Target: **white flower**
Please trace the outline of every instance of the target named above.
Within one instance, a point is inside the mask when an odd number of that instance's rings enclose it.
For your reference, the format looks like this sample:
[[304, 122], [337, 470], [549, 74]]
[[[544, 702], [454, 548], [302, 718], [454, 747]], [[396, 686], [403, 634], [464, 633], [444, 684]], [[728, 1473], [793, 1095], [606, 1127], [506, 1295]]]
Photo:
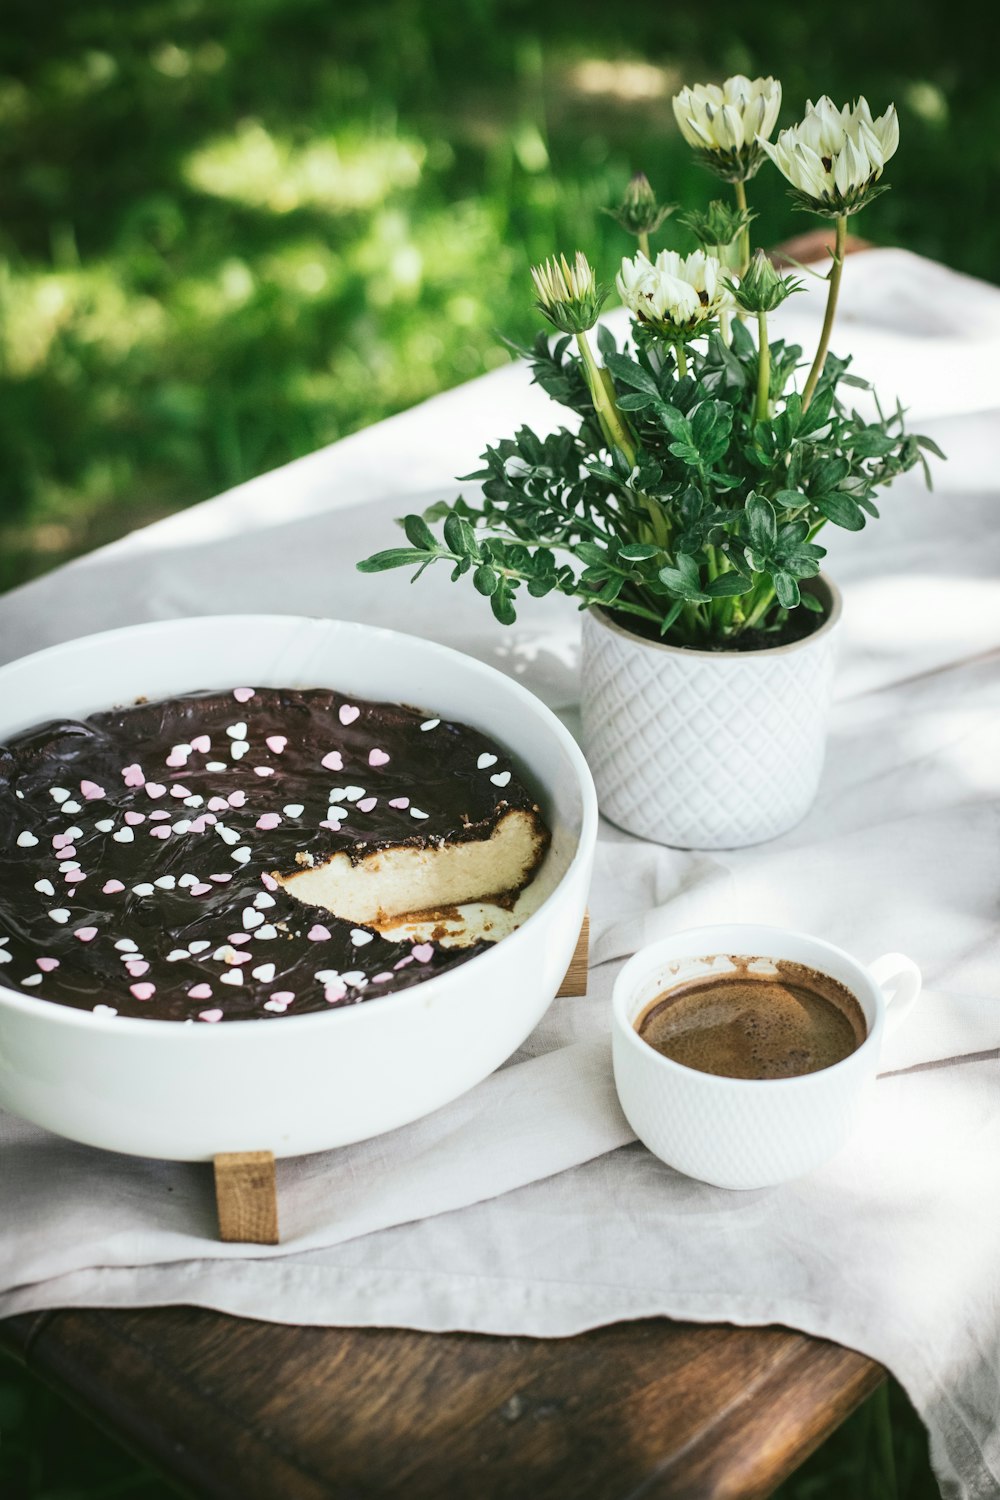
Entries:
[[803, 206], [831, 217], [855, 212], [881, 190], [873, 187], [898, 146], [899, 134], [896, 110], [891, 104], [885, 114], [874, 120], [865, 97], [839, 111], [826, 95], [815, 104], [807, 102], [805, 116], [799, 124], [780, 132], [775, 144], [761, 139], [760, 145], [804, 201]]
[[687, 86], [673, 99], [674, 114], [684, 139], [702, 153], [702, 161], [727, 180], [740, 181], [752, 176], [762, 161], [760, 143], [769, 136], [775, 124], [781, 105], [781, 84], [772, 77], [752, 79], [736, 74], [720, 86], [714, 84]]
[[652, 263], [642, 252], [632, 260], [624, 259], [615, 283], [624, 304], [641, 321], [667, 337], [683, 339], [697, 333], [706, 322], [733, 305], [720, 260], [700, 250], [684, 257], [673, 251], [663, 250]]

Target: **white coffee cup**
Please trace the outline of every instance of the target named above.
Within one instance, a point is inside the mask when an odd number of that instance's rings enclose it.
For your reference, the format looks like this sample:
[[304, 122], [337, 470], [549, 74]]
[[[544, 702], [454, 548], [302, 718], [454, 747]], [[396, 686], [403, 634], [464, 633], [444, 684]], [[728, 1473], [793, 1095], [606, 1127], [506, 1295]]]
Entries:
[[[865, 1090], [876, 1078], [884, 1029], [896, 1026], [916, 1000], [921, 988], [921, 972], [909, 958], [893, 952], [864, 965], [839, 947], [803, 933], [762, 926], [733, 924], [687, 930], [639, 951], [624, 965], [614, 987], [612, 1036], [615, 1081], [622, 1108], [636, 1134], [658, 1158], [688, 1176], [725, 1188], [748, 1189], [769, 1186], [806, 1174], [837, 1152], [852, 1132]], [[639, 1037], [634, 1025], [650, 1002], [670, 987], [704, 974], [730, 970], [729, 956], [792, 961], [815, 969], [840, 982], [855, 996], [864, 1013], [868, 1036], [854, 1052], [830, 1067], [809, 1074], [768, 1080], [732, 1078], [701, 1072], [664, 1056]]]

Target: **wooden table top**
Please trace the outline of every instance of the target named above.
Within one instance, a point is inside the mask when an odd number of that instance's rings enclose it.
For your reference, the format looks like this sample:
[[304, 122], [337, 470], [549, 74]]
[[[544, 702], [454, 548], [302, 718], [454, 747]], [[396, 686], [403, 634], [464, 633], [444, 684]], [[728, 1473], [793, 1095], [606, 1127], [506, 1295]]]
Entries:
[[0, 1339], [34, 1370], [181, 1486], [208, 1500], [463, 1500], [662, 1500], [752, 1499], [769, 1495], [884, 1378], [883, 1368], [852, 1350], [780, 1328], [752, 1329], [646, 1320], [556, 1340], [275, 1325], [185, 1307], [127, 1311], [71, 1310], [25, 1315], [0, 1323]]

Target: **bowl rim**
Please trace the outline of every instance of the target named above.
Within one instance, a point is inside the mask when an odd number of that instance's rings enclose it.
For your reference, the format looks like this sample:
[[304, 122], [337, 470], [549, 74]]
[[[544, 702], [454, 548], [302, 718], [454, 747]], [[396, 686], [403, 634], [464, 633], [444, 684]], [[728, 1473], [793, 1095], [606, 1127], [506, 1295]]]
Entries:
[[[0, 692], [6, 674], [53, 658], [72, 657], [76, 649], [100, 642], [109, 648], [126, 635], [168, 633], [179, 625], [209, 630], [223, 623], [244, 627], [273, 625], [332, 626], [345, 633], [379, 637], [388, 642], [414, 643], [445, 670], [456, 661], [495, 687], [499, 685], [552, 734], [575, 772], [582, 803], [582, 817], [575, 848], [566, 869], [540, 906], [513, 932], [467, 963], [497, 963], [500, 950], [507, 950], [503, 963], [515, 957], [512, 945], [528, 941], [521, 935], [537, 926], [562, 888], [590, 861], [596, 842], [598, 822], [597, 796], [589, 766], [573, 735], [543, 701], [507, 674], [459, 650], [416, 635], [381, 626], [323, 616], [230, 613], [214, 615], [182, 616], [117, 627], [49, 646], [0, 666]], [[234, 1032], [244, 1040], [254, 1027], [273, 1038], [270, 1025], [261, 1028], [260, 1017], [240, 1017], [221, 1026], [195, 1025], [149, 1017], [107, 1016], [8, 988], [0, 976], [0, 1010], [6, 1009], [46, 1023], [84, 1029], [90, 1036], [102, 1031], [117, 1037], [157, 1037], [164, 1042], [172, 1035], [188, 1039], [179, 1045], [225, 1046], [219, 1039]], [[309, 1014], [274, 1017], [275, 1021], [295, 1024], [297, 1034], [332, 1023], [342, 1026], [365, 1024], [364, 1016], [384, 1015], [425, 1002], [434, 995], [445, 994], [463, 981], [466, 963], [398, 992], [379, 995], [374, 1011], [365, 1002]], [[212, 1037], [212, 1041], [191, 1043], [191, 1036]]]

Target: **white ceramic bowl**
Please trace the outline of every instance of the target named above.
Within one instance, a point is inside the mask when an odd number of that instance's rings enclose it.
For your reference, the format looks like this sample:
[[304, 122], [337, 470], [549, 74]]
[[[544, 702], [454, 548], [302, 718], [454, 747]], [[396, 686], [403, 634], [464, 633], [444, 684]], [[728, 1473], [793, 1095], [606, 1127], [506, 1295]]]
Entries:
[[0, 741], [36, 723], [58, 716], [76, 717], [134, 700], [237, 685], [331, 687], [377, 700], [409, 702], [472, 725], [501, 742], [536, 795], [554, 836], [543, 873], [555, 888], [523, 926], [481, 956], [409, 990], [329, 1013], [199, 1027], [139, 1018], [97, 1016], [0, 986], [0, 1105], [63, 1136], [128, 1154], [199, 1161], [224, 1151], [271, 1150], [278, 1156], [308, 1153], [371, 1137], [421, 1117], [468, 1090], [503, 1062], [534, 1028], [551, 1002], [570, 962], [585, 911], [597, 829], [596, 793], [585, 760], [570, 734], [544, 705], [516, 682], [477, 661], [425, 640], [350, 622], [274, 616], [222, 616], [152, 623], [78, 639], [0, 668]]

